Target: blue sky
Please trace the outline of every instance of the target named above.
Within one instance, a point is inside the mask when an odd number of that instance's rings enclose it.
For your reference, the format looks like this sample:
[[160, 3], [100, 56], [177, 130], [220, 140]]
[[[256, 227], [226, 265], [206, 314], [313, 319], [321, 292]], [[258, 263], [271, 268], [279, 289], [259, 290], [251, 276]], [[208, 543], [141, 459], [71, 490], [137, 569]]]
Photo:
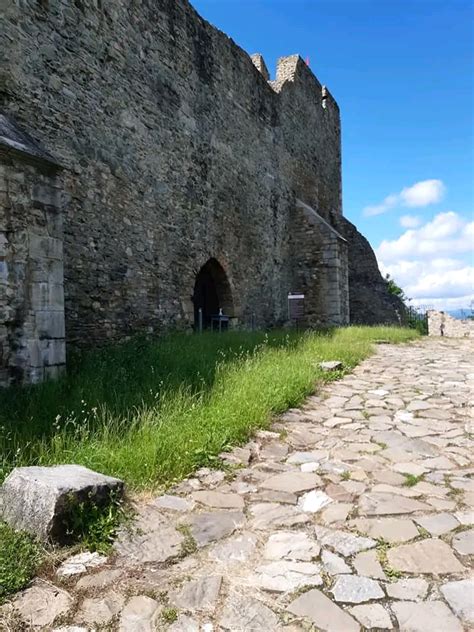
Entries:
[[474, 294], [473, 225], [474, 192], [473, 133], [474, 104], [473, 93], [473, 2], [466, 0], [191, 0], [202, 16], [229, 35], [246, 51], [262, 53], [273, 76], [278, 56], [300, 53], [303, 58], [309, 56], [311, 68], [322, 83], [328, 86], [341, 107], [343, 132], [343, 179], [344, 213], [367, 237], [376, 251], [382, 270], [390, 272], [413, 299], [413, 303], [445, 308], [468, 306]]

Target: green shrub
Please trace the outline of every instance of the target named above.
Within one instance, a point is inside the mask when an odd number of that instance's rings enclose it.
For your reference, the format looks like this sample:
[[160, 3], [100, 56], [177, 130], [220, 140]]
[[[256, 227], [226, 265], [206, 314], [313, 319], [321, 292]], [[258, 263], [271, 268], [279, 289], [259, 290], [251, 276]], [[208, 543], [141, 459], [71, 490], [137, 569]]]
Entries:
[[391, 294], [398, 297], [404, 302], [409, 300], [404, 291], [388, 273], [385, 276], [385, 280], [387, 287], [387, 291]]
[[67, 540], [73, 543], [79, 542], [83, 548], [93, 552], [108, 553], [115, 539], [118, 529], [127, 517], [123, 502], [112, 495], [108, 502], [100, 505], [90, 501], [76, 503], [72, 500], [66, 516], [64, 527]]
[[41, 561], [41, 549], [37, 542], [29, 535], [23, 532], [16, 532], [4, 523], [0, 522], [0, 603], [8, 594], [16, 592], [25, 587], [34, 575]]
[[172, 607], [167, 607], [165, 608], [164, 608], [161, 614], [162, 618], [166, 623], [171, 624], [175, 622], [178, 618], [178, 611], [176, 608]]
[[420, 335], [428, 335], [428, 321], [427, 314], [419, 313], [412, 307], [407, 308], [406, 322], [406, 326], [417, 331]]

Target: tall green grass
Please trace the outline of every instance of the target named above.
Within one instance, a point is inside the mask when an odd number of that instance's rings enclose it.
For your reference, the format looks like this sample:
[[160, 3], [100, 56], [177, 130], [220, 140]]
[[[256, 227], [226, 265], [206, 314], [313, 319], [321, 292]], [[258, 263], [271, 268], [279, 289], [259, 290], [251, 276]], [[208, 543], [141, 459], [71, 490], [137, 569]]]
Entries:
[[142, 489], [164, 486], [189, 474], [198, 466], [209, 463], [221, 451], [246, 440], [254, 430], [267, 426], [274, 414], [296, 405], [315, 388], [317, 382], [330, 378], [319, 369], [318, 362], [331, 359], [341, 360], [346, 368], [351, 368], [372, 353], [372, 341], [379, 339], [403, 343], [418, 337], [413, 330], [385, 327], [351, 327], [327, 333], [247, 332], [230, 332], [225, 334], [175, 335], [156, 340], [136, 339], [124, 344], [73, 358], [67, 376], [59, 381], [22, 389], [10, 389], [0, 393], [0, 478], [4, 478], [15, 465], [78, 463], [124, 479], [131, 488]]
[[[41, 548], [31, 535], [24, 532], [15, 531], [3, 522], [0, 522], [0, 606], [8, 594], [19, 590], [26, 586], [36, 572], [42, 557]], [[0, 610], [0, 630], [8, 630], [13, 628], [6, 626], [2, 627], [2, 614]]]

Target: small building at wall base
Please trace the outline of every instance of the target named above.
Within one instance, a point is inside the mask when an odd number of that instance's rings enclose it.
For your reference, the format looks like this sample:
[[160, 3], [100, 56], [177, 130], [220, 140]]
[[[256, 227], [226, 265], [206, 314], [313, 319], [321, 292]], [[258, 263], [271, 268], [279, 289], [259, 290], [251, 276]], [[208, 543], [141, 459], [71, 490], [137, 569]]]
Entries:
[[273, 80], [260, 54], [251, 57], [224, 34], [202, 19], [187, 0], [143, 0], [139, 3], [105, 3], [26, 0], [8, 7], [3, 23], [9, 51], [0, 50], [4, 86], [0, 91], [0, 338], [0, 384], [37, 382], [63, 370], [67, 345], [86, 347], [106, 344], [140, 332], [159, 334], [170, 329], [190, 330], [200, 322], [206, 328], [221, 311], [231, 327], [268, 327], [288, 324], [288, 293], [305, 295], [304, 327], [317, 327], [364, 323], [399, 323], [401, 306], [388, 293], [369, 244], [343, 215], [341, 193], [341, 130], [338, 104], [298, 55], [280, 58]]
[[63, 278], [63, 205], [62, 188], [58, 181], [60, 167], [53, 157], [46, 152], [28, 135], [21, 131], [5, 117], [0, 115], [0, 373], [0, 384], [9, 384], [13, 382], [34, 383], [56, 376], [64, 369], [66, 360]]

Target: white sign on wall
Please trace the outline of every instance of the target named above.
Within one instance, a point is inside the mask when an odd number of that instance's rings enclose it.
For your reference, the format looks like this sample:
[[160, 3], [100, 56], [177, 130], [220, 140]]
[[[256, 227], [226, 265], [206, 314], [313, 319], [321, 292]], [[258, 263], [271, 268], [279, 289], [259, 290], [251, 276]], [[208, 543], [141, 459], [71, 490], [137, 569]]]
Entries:
[[304, 318], [304, 305], [305, 295], [300, 293], [288, 293], [288, 311], [289, 319], [293, 321], [298, 321]]

